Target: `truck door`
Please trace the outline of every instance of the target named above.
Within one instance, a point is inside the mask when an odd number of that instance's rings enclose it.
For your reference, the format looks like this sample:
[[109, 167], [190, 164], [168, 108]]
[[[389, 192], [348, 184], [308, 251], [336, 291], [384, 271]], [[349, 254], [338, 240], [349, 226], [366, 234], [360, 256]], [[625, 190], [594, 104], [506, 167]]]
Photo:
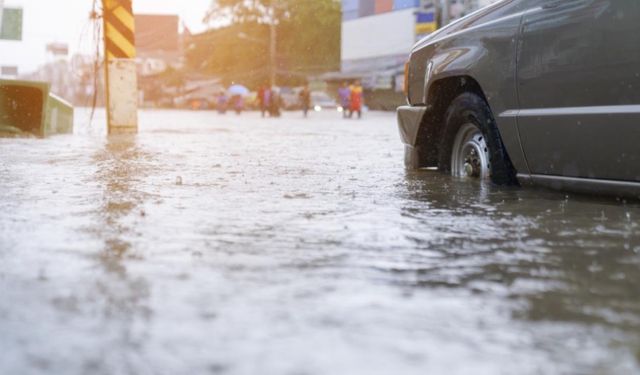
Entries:
[[633, 181], [640, 181], [640, 0], [542, 0], [541, 5], [524, 14], [521, 39], [518, 49], [517, 74], [519, 103], [518, 126], [524, 151], [532, 174]]

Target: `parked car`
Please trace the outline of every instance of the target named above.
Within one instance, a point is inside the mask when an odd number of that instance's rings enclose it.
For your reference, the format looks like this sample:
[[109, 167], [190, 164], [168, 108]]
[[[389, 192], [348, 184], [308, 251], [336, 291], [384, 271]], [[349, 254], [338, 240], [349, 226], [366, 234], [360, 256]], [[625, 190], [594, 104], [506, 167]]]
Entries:
[[325, 110], [338, 111], [340, 107], [334, 99], [330, 95], [323, 91], [311, 91], [311, 106], [314, 111], [319, 112]]
[[192, 88], [181, 96], [172, 99], [174, 106], [178, 108], [186, 108], [194, 110], [202, 110], [213, 109], [216, 107], [215, 103], [215, 99], [217, 95], [222, 88], [217, 86], [197, 86]]
[[406, 90], [408, 105], [398, 108], [398, 120], [402, 141], [406, 144], [405, 163], [408, 168], [436, 167], [455, 176], [491, 180], [497, 184], [528, 183], [572, 190], [640, 196], [640, 1], [616, 0], [502, 0], [453, 23], [417, 43], [412, 50], [406, 69]]
[[299, 89], [292, 88], [288, 87], [281, 87], [279, 90], [283, 109], [288, 110], [297, 110], [301, 108], [301, 105], [298, 94], [299, 93]]

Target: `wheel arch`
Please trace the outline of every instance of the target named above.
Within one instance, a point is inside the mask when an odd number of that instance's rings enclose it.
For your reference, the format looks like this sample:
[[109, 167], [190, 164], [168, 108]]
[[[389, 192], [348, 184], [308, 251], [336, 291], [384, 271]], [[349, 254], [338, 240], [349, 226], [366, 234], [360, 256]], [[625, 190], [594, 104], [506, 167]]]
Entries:
[[458, 75], [452, 75], [434, 80], [429, 86], [427, 90], [426, 101], [426, 105], [428, 109], [422, 121], [418, 134], [417, 144], [423, 147], [425, 151], [420, 164], [425, 167], [437, 167], [438, 161], [441, 145], [441, 141], [444, 129], [444, 122], [446, 113], [450, 105], [456, 97], [464, 93], [472, 93], [477, 95], [485, 101], [489, 105], [487, 98], [479, 82], [470, 75], [462, 74]]

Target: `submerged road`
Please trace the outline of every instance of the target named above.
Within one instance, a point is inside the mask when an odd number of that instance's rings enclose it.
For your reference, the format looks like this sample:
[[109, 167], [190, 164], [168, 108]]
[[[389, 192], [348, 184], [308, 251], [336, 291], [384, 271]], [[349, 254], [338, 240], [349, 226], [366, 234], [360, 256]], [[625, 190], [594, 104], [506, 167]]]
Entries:
[[0, 139], [0, 374], [575, 374], [628, 374], [640, 372], [640, 204], [530, 189], [500, 189], [456, 180], [428, 171], [406, 174], [393, 114], [368, 113], [362, 121], [340, 119], [336, 113], [313, 114], [310, 120], [289, 112], [281, 119], [262, 119], [256, 114], [222, 116], [212, 112], [142, 111], [139, 136], [104, 138], [99, 119], [89, 128], [87, 111], [78, 111], [75, 135], [38, 139]]

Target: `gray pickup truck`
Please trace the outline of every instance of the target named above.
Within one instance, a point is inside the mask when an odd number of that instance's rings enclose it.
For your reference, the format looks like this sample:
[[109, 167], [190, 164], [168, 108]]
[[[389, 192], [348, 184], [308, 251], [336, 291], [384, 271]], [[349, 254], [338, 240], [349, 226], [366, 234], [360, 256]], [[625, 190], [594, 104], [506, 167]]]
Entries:
[[640, 196], [640, 0], [503, 0], [459, 20], [430, 35], [415, 45], [406, 68], [406, 90], [408, 105], [398, 108], [398, 120], [402, 140], [405, 145], [405, 163], [408, 169], [436, 167], [455, 176], [490, 180], [497, 184], [532, 184], [584, 192]]

